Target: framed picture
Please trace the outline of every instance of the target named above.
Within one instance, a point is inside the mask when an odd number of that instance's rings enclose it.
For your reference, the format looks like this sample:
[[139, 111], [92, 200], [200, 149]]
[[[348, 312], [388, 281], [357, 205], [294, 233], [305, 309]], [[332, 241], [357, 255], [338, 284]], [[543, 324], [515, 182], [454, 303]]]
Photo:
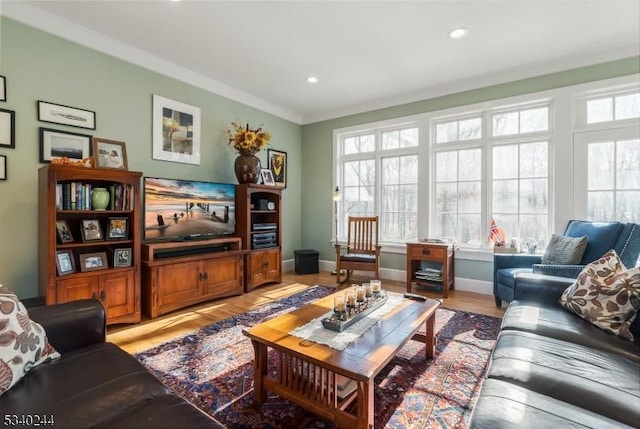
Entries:
[[15, 111], [0, 109], [0, 147], [15, 148]]
[[2, 155], [0, 155], [0, 180], [7, 180], [7, 160], [6, 156]]
[[92, 138], [93, 146], [94, 165], [97, 167], [101, 167], [121, 169], [128, 169], [126, 149], [126, 143], [94, 137]]
[[81, 254], [79, 257], [80, 259], [80, 268], [82, 272], [99, 270], [108, 269], [108, 262], [106, 252], [98, 252], [94, 253]]
[[96, 116], [95, 112], [87, 110], [38, 100], [38, 120], [40, 121], [90, 129], [96, 129]]
[[61, 243], [66, 243], [73, 242], [74, 240], [69, 227], [65, 220], [56, 221], [56, 228], [58, 237]]
[[44, 128], [40, 127], [40, 162], [44, 163], [49, 162], [54, 158], [58, 158], [65, 157], [80, 160], [91, 156], [91, 136], [87, 135], [79, 134]]
[[98, 219], [85, 219], [81, 221], [82, 225], [82, 237], [83, 241], [99, 241], [104, 239], [102, 233], [101, 227]]
[[273, 186], [275, 186], [274, 177], [272, 171], [268, 169], [262, 169], [260, 173], [261, 173], [262, 180], [264, 185]]
[[5, 76], [0, 76], [0, 101], [6, 101], [7, 97], [6, 83], [6, 79]]
[[153, 159], [200, 165], [201, 135], [201, 115], [200, 108], [153, 94]]
[[267, 149], [268, 168], [272, 171], [274, 178], [275, 186], [279, 188], [286, 188], [287, 158], [287, 153], [285, 152], [271, 149]]
[[56, 264], [59, 277], [60, 276], [76, 272], [75, 271], [75, 266], [73, 253], [69, 250], [56, 251]]
[[118, 248], [120, 249], [115, 249], [114, 254], [114, 258], [113, 267], [127, 267], [131, 266], [132, 258], [132, 248]]
[[107, 240], [126, 240], [128, 237], [128, 217], [112, 217], [108, 219], [107, 232], [106, 236]]

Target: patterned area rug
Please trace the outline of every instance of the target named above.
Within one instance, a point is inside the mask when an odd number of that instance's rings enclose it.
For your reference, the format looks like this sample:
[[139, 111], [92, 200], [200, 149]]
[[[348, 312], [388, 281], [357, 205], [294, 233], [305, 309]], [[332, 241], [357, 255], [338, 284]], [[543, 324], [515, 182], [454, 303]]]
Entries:
[[[137, 359], [165, 383], [192, 403], [213, 416], [230, 428], [265, 429], [332, 428], [331, 424], [272, 393], [258, 411], [252, 408], [253, 392], [253, 349], [248, 339], [242, 334], [242, 330], [280, 314], [285, 313], [334, 292], [332, 287], [316, 286], [299, 293], [248, 312], [216, 323], [137, 355]], [[438, 309], [436, 316], [437, 348], [436, 360], [426, 362], [424, 358], [424, 345], [411, 340], [376, 378], [375, 428], [465, 428], [486, 366], [500, 326], [500, 319], [472, 313]]]

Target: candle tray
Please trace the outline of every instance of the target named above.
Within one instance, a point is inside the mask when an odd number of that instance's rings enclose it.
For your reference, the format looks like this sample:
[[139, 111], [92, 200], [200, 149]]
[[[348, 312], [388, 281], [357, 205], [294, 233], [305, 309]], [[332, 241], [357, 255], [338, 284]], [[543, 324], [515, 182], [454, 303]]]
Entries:
[[348, 313], [346, 320], [340, 320], [335, 312], [329, 317], [322, 319], [323, 328], [338, 332], [342, 332], [350, 326], [362, 319], [372, 312], [379, 308], [387, 302], [388, 298], [387, 294], [381, 291], [381, 295], [377, 298], [371, 298], [363, 303], [360, 304], [360, 311], [357, 306], [353, 313]]

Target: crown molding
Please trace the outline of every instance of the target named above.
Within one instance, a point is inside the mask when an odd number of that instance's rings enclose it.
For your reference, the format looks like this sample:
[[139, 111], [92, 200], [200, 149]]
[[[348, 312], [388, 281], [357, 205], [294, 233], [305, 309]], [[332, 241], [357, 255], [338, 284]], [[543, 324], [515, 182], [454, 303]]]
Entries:
[[59, 17], [20, 1], [0, 1], [0, 14], [37, 29], [60, 37], [75, 43], [106, 54], [197, 87], [214, 94], [219, 95], [298, 124], [302, 124], [302, 116], [285, 108], [279, 106], [181, 66], [101, 34], [78, 24]]

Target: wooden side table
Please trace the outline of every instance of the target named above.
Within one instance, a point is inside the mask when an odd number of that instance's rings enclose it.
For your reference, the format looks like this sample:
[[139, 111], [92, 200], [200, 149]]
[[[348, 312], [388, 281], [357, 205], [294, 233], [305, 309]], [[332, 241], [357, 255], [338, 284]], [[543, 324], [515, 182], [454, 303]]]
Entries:
[[[442, 285], [443, 298], [447, 298], [449, 289], [454, 289], [454, 248], [452, 243], [411, 242], [407, 244], [406, 260], [407, 292], [412, 293], [412, 284], [434, 286]], [[416, 273], [425, 261], [435, 263], [426, 265], [430, 265], [436, 268], [441, 268], [442, 274], [442, 281], [432, 281], [416, 277]]]

